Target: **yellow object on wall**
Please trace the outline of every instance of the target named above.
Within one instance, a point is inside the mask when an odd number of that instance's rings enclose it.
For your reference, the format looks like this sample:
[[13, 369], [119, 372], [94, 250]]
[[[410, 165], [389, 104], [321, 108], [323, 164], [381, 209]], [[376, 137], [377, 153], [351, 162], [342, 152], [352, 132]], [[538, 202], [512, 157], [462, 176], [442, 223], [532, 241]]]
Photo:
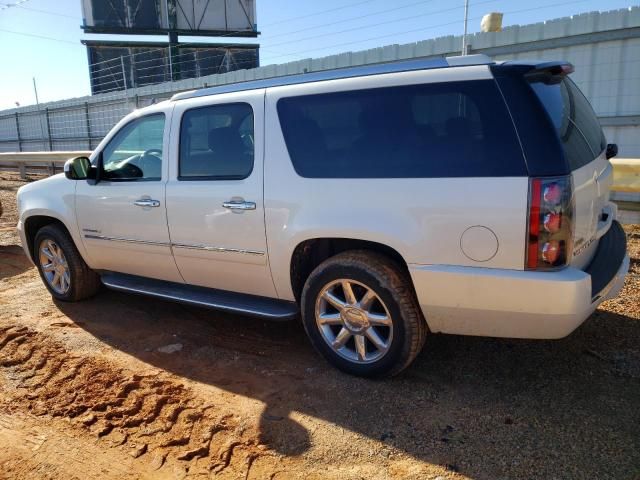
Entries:
[[621, 192], [629, 192], [640, 193], [640, 159], [618, 159], [614, 158], [610, 160], [613, 167], [613, 185], [611, 190]]

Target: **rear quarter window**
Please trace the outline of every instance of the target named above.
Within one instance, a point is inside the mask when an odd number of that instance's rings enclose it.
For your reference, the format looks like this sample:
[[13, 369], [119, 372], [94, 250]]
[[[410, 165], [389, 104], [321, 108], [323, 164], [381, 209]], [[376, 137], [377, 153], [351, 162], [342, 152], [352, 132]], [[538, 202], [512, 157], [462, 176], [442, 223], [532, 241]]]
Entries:
[[295, 170], [301, 177], [314, 178], [407, 178], [523, 176], [527, 174], [522, 152], [508, 111], [493, 80], [454, 82], [371, 89], [281, 98], [278, 102], [277, 109], [286, 145]]
[[594, 160], [606, 147], [606, 142], [603, 132], [596, 115], [588, 101], [572, 80], [566, 77], [560, 81], [553, 83], [545, 83], [541, 81], [530, 82], [532, 89], [543, 106], [552, 122], [562, 146], [571, 170], [578, 169]]

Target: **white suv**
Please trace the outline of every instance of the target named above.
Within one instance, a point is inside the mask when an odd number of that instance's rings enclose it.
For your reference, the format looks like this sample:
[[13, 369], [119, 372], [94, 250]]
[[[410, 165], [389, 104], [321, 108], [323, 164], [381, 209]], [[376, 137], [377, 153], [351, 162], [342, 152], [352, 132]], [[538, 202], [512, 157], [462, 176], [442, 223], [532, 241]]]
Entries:
[[625, 236], [609, 198], [615, 145], [607, 145], [592, 108], [568, 76], [573, 67], [566, 63], [493, 62], [480, 55], [428, 61], [418, 60], [359, 67], [228, 85], [177, 94], [172, 99], [129, 114], [107, 135], [90, 157], [68, 160], [64, 173], [19, 189], [19, 229], [25, 251], [38, 268], [46, 286], [59, 301], [78, 301], [96, 293], [101, 283], [114, 289], [277, 320], [301, 317], [312, 344], [328, 361], [346, 372], [368, 376], [397, 374], [421, 351], [427, 332], [488, 336], [552, 339], [568, 335], [604, 301], [620, 292], [629, 265]]

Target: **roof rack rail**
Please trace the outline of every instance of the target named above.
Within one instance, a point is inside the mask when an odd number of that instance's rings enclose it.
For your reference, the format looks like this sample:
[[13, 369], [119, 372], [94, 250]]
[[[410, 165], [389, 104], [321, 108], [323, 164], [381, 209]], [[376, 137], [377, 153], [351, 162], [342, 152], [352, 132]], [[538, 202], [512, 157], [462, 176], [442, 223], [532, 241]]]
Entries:
[[470, 55], [458, 56], [454, 56], [446, 57], [446, 60], [450, 67], [457, 66], [484, 65], [490, 64], [494, 63], [492, 59], [488, 56], [484, 54], [472, 54]]
[[398, 72], [452, 67], [461, 66], [492, 64], [492, 60], [486, 55], [479, 54], [459, 57], [444, 57], [428, 59], [421, 58], [348, 67], [305, 73], [225, 84], [177, 93], [171, 97], [171, 101], [227, 93], [280, 86], [308, 83], [321, 81]]

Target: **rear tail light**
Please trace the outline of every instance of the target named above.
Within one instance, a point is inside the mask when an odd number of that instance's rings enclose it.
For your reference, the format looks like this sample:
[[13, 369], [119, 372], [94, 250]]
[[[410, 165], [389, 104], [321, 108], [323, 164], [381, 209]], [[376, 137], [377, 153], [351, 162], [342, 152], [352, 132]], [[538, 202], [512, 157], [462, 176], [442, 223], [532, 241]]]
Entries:
[[558, 213], [548, 213], [544, 215], [543, 226], [546, 231], [550, 233], [557, 233], [560, 229], [562, 218], [562, 214]]
[[570, 176], [551, 178], [534, 178], [530, 179], [529, 195], [528, 234], [526, 256], [526, 269], [555, 269], [565, 266], [570, 260], [572, 245], [572, 231], [573, 207], [572, 184]]
[[562, 249], [559, 241], [553, 240], [543, 243], [541, 255], [543, 260], [548, 264], [553, 265], [559, 260]]

